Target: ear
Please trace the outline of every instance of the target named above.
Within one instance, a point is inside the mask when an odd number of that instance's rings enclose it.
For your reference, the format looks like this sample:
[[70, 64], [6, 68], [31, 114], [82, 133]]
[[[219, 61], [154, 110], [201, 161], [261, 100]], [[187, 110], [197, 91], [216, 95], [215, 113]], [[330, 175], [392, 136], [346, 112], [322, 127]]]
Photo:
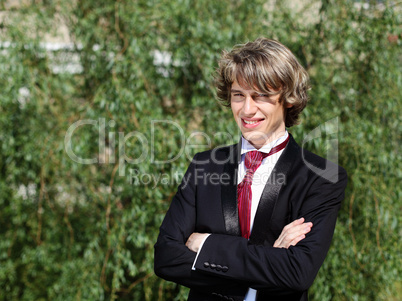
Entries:
[[286, 103], [285, 106], [285, 108], [289, 108], [293, 107], [293, 104], [289, 103]]

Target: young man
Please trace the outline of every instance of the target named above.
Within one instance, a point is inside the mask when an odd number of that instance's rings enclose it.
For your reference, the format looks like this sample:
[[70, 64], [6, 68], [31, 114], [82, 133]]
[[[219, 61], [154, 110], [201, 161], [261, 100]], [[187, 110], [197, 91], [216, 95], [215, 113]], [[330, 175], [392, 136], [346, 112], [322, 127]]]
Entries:
[[346, 172], [340, 167], [320, 157], [300, 148], [285, 128], [296, 124], [299, 114], [307, 104], [308, 75], [288, 48], [276, 41], [262, 38], [236, 47], [221, 58], [216, 82], [219, 99], [232, 109], [233, 115], [242, 133], [241, 141], [237, 144], [196, 154], [185, 175], [160, 228], [160, 233], [155, 248], [155, 271], [158, 276], [191, 288], [188, 300], [307, 300], [307, 290], [311, 285], [328, 251], [346, 185]]

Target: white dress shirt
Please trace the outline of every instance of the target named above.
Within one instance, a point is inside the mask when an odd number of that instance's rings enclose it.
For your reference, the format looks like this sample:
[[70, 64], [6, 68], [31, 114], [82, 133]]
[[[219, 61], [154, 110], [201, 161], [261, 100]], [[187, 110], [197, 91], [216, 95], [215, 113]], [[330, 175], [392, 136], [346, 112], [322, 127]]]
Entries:
[[[253, 177], [253, 181], [251, 186], [252, 194], [252, 198], [250, 224], [250, 233], [252, 232], [255, 215], [259, 204], [260, 199], [266, 183], [268, 180], [283, 150], [267, 157], [262, 161], [261, 165], [255, 172]], [[247, 152], [257, 150], [247, 140], [242, 137], [241, 157], [241, 161], [239, 165], [238, 172], [238, 184], [242, 181], [246, 173], [245, 160], [245, 155]], [[272, 148], [280, 144], [285, 141], [288, 137], [288, 133], [286, 130], [285, 134], [274, 141], [260, 148], [258, 151], [265, 153], [269, 153]], [[249, 288], [244, 300], [247, 301], [256, 301], [256, 290]]]

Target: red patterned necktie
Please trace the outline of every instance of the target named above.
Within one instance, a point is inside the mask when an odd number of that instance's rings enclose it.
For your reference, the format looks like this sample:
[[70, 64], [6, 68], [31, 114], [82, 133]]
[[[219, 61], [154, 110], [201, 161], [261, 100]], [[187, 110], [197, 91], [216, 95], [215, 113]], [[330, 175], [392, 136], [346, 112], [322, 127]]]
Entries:
[[257, 151], [253, 151], [247, 152], [245, 158], [246, 174], [243, 179], [241, 183], [239, 183], [237, 188], [238, 202], [239, 221], [242, 235], [242, 237], [249, 239], [250, 235], [250, 225], [252, 196], [252, 192], [251, 188], [253, 177], [255, 172], [261, 164], [263, 159], [267, 157], [280, 151], [285, 148], [289, 139], [289, 135], [286, 140], [280, 144], [272, 148], [269, 153], [264, 153]]

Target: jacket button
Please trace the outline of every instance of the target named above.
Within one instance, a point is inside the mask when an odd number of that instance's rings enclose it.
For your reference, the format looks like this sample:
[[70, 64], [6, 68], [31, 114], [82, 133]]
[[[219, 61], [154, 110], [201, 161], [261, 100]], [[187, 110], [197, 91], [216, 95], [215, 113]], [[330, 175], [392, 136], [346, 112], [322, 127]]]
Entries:
[[227, 266], [223, 266], [222, 269], [223, 272], [227, 272], [229, 268]]
[[217, 272], [218, 271], [221, 271], [222, 267], [222, 266], [218, 264], [216, 267]]
[[204, 264], [203, 264], [205, 268], [208, 268], [210, 266], [209, 262], [204, 262]]
[[212, 263], [211, 262], [210, 267], [211, 269], [215, 269], [216, 268], [216, 264]]

